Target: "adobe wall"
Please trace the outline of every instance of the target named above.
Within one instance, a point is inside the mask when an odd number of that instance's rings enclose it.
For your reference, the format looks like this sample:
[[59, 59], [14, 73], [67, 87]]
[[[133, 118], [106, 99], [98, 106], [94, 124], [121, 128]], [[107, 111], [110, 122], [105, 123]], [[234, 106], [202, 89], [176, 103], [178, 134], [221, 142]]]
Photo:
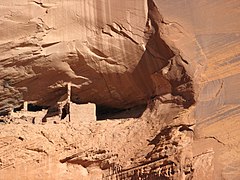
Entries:
[[38, 111], [34, 112], [23, 110], [22, 111], [14, 112], [12, 112], [10, 113], [11, 117], [16, 118], [22, 119], [20, 118], [23, 117], [34, 118], [34, 122], [37, 124], [42, 123], [42, 119], [44, 118], [47, 113], [47, 110]]
[[70, 121], [73, 122], [92, 122], [96, 121], [96, 105], [92, 103], [84, 104], [80, 104], [70, 103]]

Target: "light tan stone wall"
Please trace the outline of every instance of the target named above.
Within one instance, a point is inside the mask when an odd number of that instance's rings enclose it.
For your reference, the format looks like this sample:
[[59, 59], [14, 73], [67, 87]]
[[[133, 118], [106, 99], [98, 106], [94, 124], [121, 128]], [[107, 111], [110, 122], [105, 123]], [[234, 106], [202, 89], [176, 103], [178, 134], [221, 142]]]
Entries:
[[96, 121], [96, 105], [92, 103], [84, 104], [77, 104], [71, 103], [70, 106], [70, 121], [73, 122], [92, 122]]

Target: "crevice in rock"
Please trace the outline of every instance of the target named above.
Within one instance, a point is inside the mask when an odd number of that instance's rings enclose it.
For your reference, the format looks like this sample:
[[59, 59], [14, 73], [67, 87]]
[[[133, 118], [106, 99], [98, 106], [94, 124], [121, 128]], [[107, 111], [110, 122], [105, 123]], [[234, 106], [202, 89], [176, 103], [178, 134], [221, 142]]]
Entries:
[[224, 82], [224, 80], [221, 84], [221, 85], [217, 92], [215, 96], [216, 99], [222, 91], [223, 90]]
[[89, 44], [88, 43], [88, 47], [92, 53], [97, 55], [98, 56], [102, 58], [107, 58], [109, 57], [100, 50], [96, 48]]
[[41, 2], [35, 1], [31, 1], [42, 8], [48, 9], [52, 6], [48, 6], [44, 4]]
[[40, 153], [45, 153], [47, 156], [48, 154], [45, 150], [38, 148], [26, 148], [27, 150], [34, 151]]
[[138, 45], [138, 42], [136, 41], [125, 32], [123, 31], [121, 26], [120, 26], [116, 23], [114, 24], [117, 24], [120, 30], [116, 29], [113, 25], [109, 24], [106, 25], [109, 26], [112, 31], [128, 39], [134, 43], [134, 44]]
[[49, 142], [52, 144], [54, 144], [54, 142], [49, 138], [47, 134], [42, 131], [41, 132], [42, 136], [46, 138], [48, 141]]
[[101, 168], [103, 170], [110, 168], [115, 165], [113, 164], [115, 163], [111, 163], [111, 159], [115, 159], [117, 156], [117, 154], [112, 154], [108, 151], [103, 149], [95, 150], [87, 149], [89, 150], [84, 151], [71, 155], [59, 160], [61, 164], [62, 163], [77, 164], [83, 166], [84, 168], [88, 168], [90, 166], [97, 166]]
[[217, 138], [213, 136], [205, 136], [204, 139], [213, 139], [219, 143], [225, 146], [226, 144], [221, 141]]
[[[143, 36], [141, 36], [138, 34], [137, 34], [130, 30], [125, 27], [124, 26], [124, 25], [115, 21], [114, 24], [116, 24], [121, 30], [125, 30], [125, 31], [130, 33], [136, 36], [141, 37]], [[142, 32], [143, 31], [139, 29], [134, 27], [135, 26], [133, 26], [128, 22], [127, 22], [130, 27], [131, 25], [131, 27], [136, 29], [137, 30]]]
[[59, 160], [61, 163], [65, 163], [70, 160], [79, 156], [84, 153], [84, 152], [85, 151], [81, 152], [71, 155]]
[[59, 40], [58, 42], [54, 42], [50, 43], [42, 44], [42, 47], [45, 48], [55, 45], [61, 42]]
[[203, 152], [194, 156], [193, 159], [195, 159], [201, 156], [203, 156], [207, 154], [213, 154], [215, 152], [211, 150], [209, 151]]
[[104, 30], [104, 28], [102, 28], [102, 33], [107, 35], [111, 37], [114, 37], [111, 33]]
[[182, 57], [179, 51], [178, 53], [179, 58], [180, 56], [181, 61], [188, 65], [190, 63]]

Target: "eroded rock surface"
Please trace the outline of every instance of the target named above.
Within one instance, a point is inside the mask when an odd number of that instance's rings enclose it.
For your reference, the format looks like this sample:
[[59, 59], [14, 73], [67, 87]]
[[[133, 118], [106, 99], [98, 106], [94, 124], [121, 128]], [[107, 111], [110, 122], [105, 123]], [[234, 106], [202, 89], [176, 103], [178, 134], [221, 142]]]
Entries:
[[[127, 108], [146, 103], [151, 97], [172, 92], [177, 95], [185, 96], [180, 85], [184, 86], [192, 79], [186, 76], [181, 64], [184, 62], [177, 50], [166, 43], [162, 37], [164, 23], [160, 14], [154, 4], [145, 1], [139, 2], [97, 1], [67, 1], [59, 2], [51, 1], [41, 2], [33, 1], [11, 2], [2, 2], [2, 13], [1, 20], [2, 24], [1, 35], [1, 66], [2, 70], [1, 81], [1, 96], [2, 100], [1, 105], [2, 112], [17, 106], [24, 100], [43, 106], [52, 106], [64, 93], [65, 82], [70, 82], [74, 85], [72, 93], [72, 101], [79, 103], [93, 102], [101, 106], [115, 108]], [[175, 68], [166, 79], [161, 75], [153, 76], [168, 64], [170, 69]], [[189, 101], [193, 101], [193, 97], [184, 97]], [[14, 28], [19, 30], [14, 33]]]
[[51, 114], [57, 103], [63, 99], [67, 92], [66, 86], [71, 81], [71, 101], [75, 103], [84, 103], [91, 102], [97, 104], [97, 114], [100, 121], [80, 122], [82, 121], [69, 122], [65, 120], [44, 122], [24, 116], [20, 117], [2, 116], [0, 123], [0, 179], [57, 179], [130, 179], [134, 178], [161, 179], [239, 179], [240, 159], [240, 135], [238, 130], [240, 126], [239, 71], [240, 26], [238, 21], [240, 4], [238, 0], [200, 1], [129, 0], [120, 1], [116, 0], [67, 0], [59, 1], [53, 0], [31, 1], [26, 0], [16, 1], [8, 0], [0, 3], [0, 78], [0, 113], [5, 116], [12, 110], [19, 110], [23, 101], [28, 101], [35, 110], [40, 109], [40, 114], [46, 111], [51, 118], [60, 118]]

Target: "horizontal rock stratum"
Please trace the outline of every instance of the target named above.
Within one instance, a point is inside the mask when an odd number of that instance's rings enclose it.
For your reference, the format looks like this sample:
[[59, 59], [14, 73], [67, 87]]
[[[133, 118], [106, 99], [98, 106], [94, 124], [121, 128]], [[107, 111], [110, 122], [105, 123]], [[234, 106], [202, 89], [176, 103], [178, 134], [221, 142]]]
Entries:
[[[236, 0], [201, 1], [193, 0], [178, 1], [170, 0], [58, 0], [7, 0], [0, 2], [0, 152], [0, 179], [15, 179], [19, 176], [23, 179], [105, 179], [112, 178], [129, 179], [133, 178], [162, 179], [240, 179], [240, 158], [240, 98], [239, 94], [240, 90], [240, 28], [239, 17], [240, 1]], [[71, 103], [77, 104], [96, 103], [98, 121], [83, 123], [79, 120], [74, 122], [45, 120], [36, 125], [35, 119], [27, 117], [14, 118], [8, 113], [21, 109], [23, 102], [28, 102], [35, 111], [46, 109], [46, 117], [60, 118], [53, 113], [68, 93], [66, 86], [71, 83]], [[71, 117], [78, 117], [75, 110]]]

